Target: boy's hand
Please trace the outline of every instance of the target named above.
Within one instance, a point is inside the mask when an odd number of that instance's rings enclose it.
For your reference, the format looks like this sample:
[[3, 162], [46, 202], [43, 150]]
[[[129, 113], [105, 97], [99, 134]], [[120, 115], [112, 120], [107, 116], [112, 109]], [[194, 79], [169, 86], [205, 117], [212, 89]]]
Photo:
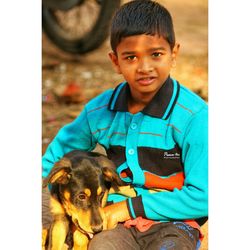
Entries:
[[127, 201], [123, 201], [121, 202], [115, 203], [111, 205], [105, 207], [104, 210], [107, 222], [107, 228], [105, 229], [112, 229], [116, 227], [119, 222], [123, 222], [130, 219], [130, 217], [126, 202]]

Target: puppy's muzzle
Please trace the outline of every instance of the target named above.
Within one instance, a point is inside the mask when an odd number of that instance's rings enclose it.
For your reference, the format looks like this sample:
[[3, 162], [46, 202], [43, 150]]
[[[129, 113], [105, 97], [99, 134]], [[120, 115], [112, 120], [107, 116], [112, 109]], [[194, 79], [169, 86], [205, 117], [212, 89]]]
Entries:
[[102, 231], [103, 229], [103, 225], [102, 224], [100, 225], [96, 225], [91, 227], [91, 228], [94, 233], [98, 233]]

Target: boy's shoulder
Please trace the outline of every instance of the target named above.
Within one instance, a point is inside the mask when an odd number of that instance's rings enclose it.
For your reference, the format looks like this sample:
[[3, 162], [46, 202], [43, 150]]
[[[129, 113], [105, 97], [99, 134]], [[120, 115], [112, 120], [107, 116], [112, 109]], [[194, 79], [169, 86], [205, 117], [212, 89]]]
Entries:
[[186, 129], [191, 125], [189, 124], [194, 124], [191, 126], [196, 126], [201, 127], [203, 126], [205, 132], [205, 127], [207, 123], [208, 115], [208, 106], [206, 102], [199, 96], [195, 93], [186, 87], [180, 84], [179, 85], [179, 93], [169, 121], [171, 125], [172, 124], [178, 129], [176, 135], [183, 139], [183, 137], [186, 133]]
[[190, 121], [196, 118], [197, 118], [205, 122], [207, 120], [208, 112], [208, 106], [206, 102], [199, 96], [191, 90], [184, 86], [180, 84], [179, 85], [179, 93], [173, 110], [171, 116], [171, 122], [177, 126], [180, 131], [184, 131], [188, 125]]
[[85, 107], [87, 111], [88, 114], [91, 110], [91, 112], [95, 110], [104, 110], [105, 112], [109, 110], [109, 111], [112, 110], [112, 104], [113, 106], [115, 102], [114, 101], [120, 93], [121, 88], [122, 89], [126, 82], [121, 82], [121, 83], [117, 85], [114, 89], [109, 89], [107, 90], [95, 97], [87, 103]]
[[85, 107], [87, 110], [89, 112], [93, 110], [97, 110], [103, 108], [108, 107], [110, 100], [111, 97], [114, 91], [114, 89], [109, 89], [100, 94], [95, 97], [88, 102]]
[[194, 114], [200, 111], [200, 110], [207, 109], [208, 107], [206, 102], [198, 95], [191, 90], [184, 86], [185, 85], [180, 84], [180, 90], [177, 102], [176, 101], [176, 105], [180, 107], [185, 110], [191, 114]]

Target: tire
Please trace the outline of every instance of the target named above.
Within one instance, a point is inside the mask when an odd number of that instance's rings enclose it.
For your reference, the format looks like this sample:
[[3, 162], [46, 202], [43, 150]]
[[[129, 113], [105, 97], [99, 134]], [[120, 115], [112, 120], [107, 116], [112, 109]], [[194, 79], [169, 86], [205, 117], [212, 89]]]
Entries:
[[[58, 47], [64, 51], [75, 54], [83, 54], [91, 51], [99, 47], [105, 40], [109, 34], [109, 27], [112, 16], [117, 8], [120, 6], [120, 0], [102, 0], [98, 5], [97, 2], [99, 1], [86, 0], [81, 4], [68, 11], [64, 11], [51, 9], [42, 5], [42, 23], [43, 29], [46, 34], [51, 41]], [[84, 10], [85, 7], [85, 13], [81, 12], [81, 18], [86, 21], [88, 19], [87, 14], [96, 19], [90, 22], [90, 26], [87, 31], [84, 31], [83, 34], [74, 35], [70, 34], [69, 29], [65, 28], [60, 22], [61, 21], [67, 24], [66, 17], [74, 11]], [[88, 4], [96, 4], [96, 10], [98, 7], [98, 13], [91, 15], [88, 10]], [[78, 23], [71, 26], [74, 28], [78, 28], [81, 32], [87, 25], [76, 22]], [[73, 13], [73, 15], [77, 15]]]

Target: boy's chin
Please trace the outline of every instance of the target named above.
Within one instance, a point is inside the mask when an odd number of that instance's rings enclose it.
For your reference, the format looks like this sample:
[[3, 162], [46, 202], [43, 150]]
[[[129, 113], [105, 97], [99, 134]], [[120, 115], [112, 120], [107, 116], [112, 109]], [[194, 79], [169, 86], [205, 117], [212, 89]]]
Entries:
[[160, 89], [163, 84], [164, 83], [160, 84], [150, 83], [152, 84], [140, 84], [138, 87], [139, 90], [144, 93], [149, 93], [156, 92]]

